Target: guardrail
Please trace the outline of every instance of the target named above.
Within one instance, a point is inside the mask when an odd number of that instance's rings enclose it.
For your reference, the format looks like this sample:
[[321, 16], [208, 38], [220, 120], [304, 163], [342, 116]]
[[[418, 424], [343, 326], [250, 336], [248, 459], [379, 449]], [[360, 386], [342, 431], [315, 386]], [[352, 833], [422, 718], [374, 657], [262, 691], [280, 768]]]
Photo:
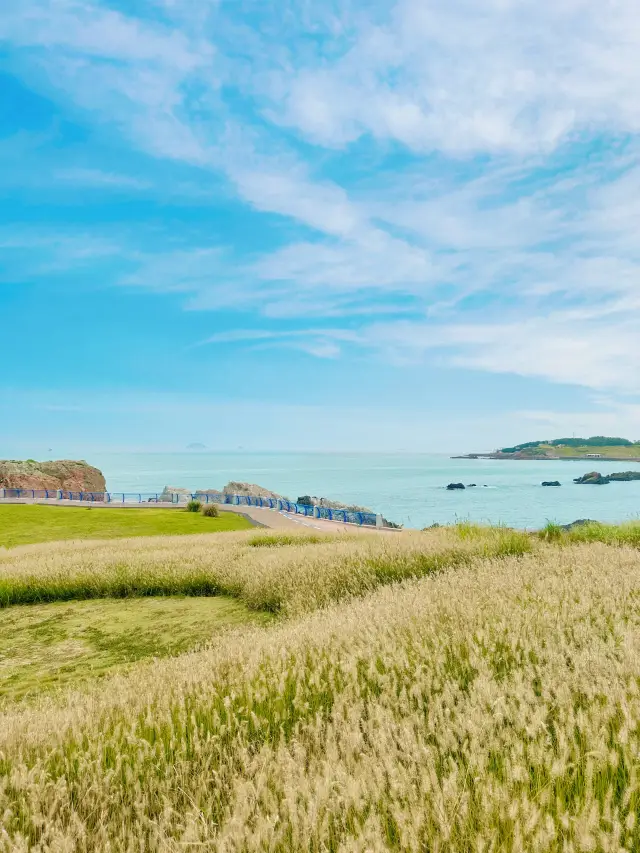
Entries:
[[254, 506], [316, 518], [364, 526], [382, 526], [382, 517], [372, 513], [305, 505], [281, 499], [228, 494], [222, 492], [166, 493], [78, 492], [66, 490], [20, 489], [0, 488], [0, 499], [50, 500], [55, 501], [69, 500], [86, 503], [103, 503], [129, 505], [153, 503], [162, 504], [185, 504], [192, 499], [207, 503]]

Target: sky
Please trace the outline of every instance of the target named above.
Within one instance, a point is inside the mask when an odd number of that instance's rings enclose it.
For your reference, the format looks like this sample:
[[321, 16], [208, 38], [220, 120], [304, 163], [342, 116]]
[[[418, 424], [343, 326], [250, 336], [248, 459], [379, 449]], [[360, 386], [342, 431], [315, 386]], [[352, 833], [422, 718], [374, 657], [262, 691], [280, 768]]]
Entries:
[[277, 3], [242, 0], [1, 0], [0, 19], [0, 456], [107, 449], [181, 449], [195, 441], [215, 450], [480, 451], [537, 438], [604, 433], [640, 439], [640, 12], [637, 0], [281, 0]]

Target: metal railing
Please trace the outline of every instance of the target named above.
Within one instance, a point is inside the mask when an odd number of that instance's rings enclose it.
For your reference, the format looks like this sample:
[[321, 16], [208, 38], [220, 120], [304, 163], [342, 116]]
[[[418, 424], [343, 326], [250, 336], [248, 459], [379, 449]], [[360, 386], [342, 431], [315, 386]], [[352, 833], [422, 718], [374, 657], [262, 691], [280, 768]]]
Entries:
[[62, 490], [0, 488], [0, 499], [24, 499], [28, 500], [75, 501], [84, 503], [121, 504], [119, 505], [153, 504], [168, 505], [185, 504], [190, 500], [198, 500], [203, 503], [209, 503], [260, 507], [309, 517], [365, 526], [380, 526], [382, 518], [374, 513], [347, 510], [301, 504], [283, 499], [230, 494], [222, 492], [205, 492], [181, 493], [171, 492], [149, 493], [105, 492], [78, 492]]

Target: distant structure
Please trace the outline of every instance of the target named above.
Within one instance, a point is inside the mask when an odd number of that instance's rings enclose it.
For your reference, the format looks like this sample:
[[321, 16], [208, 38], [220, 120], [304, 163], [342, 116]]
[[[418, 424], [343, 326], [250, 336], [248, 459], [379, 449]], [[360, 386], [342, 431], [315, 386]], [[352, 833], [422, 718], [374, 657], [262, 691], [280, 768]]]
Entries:
[[198, 451], [207, 450], [206, 445], [205, 445], [201, 443], [195, 442], [187, 445], [187, 450], [191, 450]]

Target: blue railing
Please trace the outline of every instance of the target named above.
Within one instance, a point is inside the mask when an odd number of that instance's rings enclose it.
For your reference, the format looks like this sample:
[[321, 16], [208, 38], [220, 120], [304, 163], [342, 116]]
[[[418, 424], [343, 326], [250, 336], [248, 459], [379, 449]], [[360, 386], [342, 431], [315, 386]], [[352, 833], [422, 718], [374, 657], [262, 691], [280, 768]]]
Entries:
[[282, 499], [229, 494], [221, 492], [167, 493], [77, 492], [66, 490], [24, 489], [0, 488], [0, 499], [55, 500], [69, 500], [87, 503], [102, 503], [135, 504], [151, 503], [166, 504], [182, 504], [191, 499], [198, 500], [204, 503], [210, 503], [260, 507], [309, 517], [365, 526], [377, 526], [377, 517], [375, 513], [360, 512], [301, 504]]

